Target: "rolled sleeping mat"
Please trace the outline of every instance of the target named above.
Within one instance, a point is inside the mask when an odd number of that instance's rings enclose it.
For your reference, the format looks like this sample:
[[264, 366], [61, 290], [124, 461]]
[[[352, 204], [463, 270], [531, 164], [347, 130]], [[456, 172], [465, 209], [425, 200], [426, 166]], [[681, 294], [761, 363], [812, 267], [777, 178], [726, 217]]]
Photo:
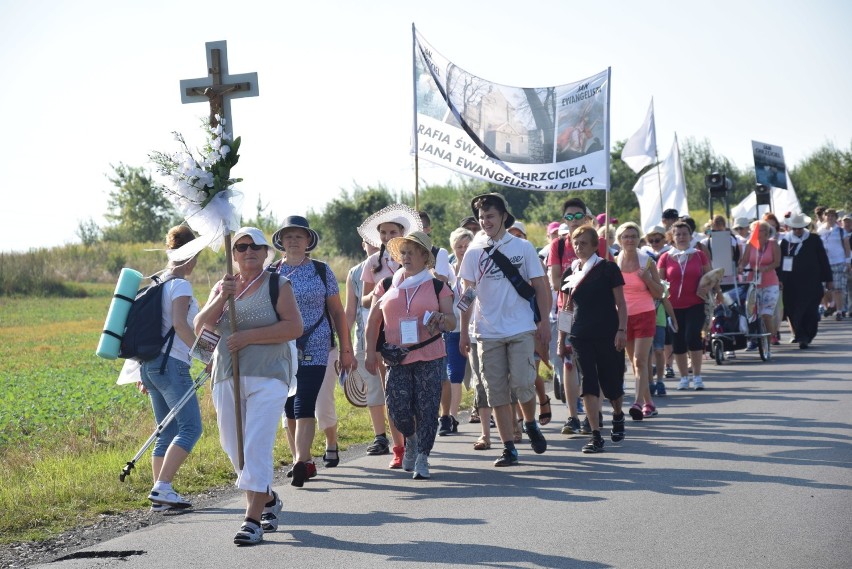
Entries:
[[133, 269], [123, 268], [118, 279], [112, 301], [110, 305], [101, 337], [95, 354], [102, 358], [112, 360], [117, 359], [130, 308], [133, 303], [143, 278], [141, 273]]

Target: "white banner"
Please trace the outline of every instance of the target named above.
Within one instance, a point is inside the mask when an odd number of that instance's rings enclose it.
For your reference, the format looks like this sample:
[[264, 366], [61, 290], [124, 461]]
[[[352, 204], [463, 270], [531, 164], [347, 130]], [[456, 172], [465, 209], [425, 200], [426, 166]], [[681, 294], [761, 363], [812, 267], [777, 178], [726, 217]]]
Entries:
[[653, 101], [652, 98], [645, 120], [637, 132], [632, 135], [627, 141], [622, 149], [621, 158], [634, 172], [638, 173], [647, 166], [653, 164], [656, 160], [656, 140]]
[[668, 158], [639, 178], [633, 189], [637, 197], [640, 207], [640, 221], [643, 231], [648, 231], [653, 227], [661, 224], [662, 212], [666, 209], [676, 209], [680, 215], [688, 215], [688, 209], [685, 183], [677, 139], [676, 136]]
[[486, 181], [517, 188], [555, 191], [609, 189], [609, 69], [596, 75], [574, 83], [552, 87], [534, 88], [509, 87], [489, 82], [464, 71], [442, 56], [415, 31], [415, 77], [416, 127], [413, 152], [420, 158]]

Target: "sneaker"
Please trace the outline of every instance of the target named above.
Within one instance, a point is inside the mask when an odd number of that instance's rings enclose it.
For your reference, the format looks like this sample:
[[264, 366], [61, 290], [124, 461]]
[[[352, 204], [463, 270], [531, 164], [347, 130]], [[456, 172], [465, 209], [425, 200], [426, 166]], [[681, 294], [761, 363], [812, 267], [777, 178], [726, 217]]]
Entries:
[[702, 379], [700, 375], [698, 375], [693, 377], [694, 388], [696, 391], [700, 391], [705, 389], [705, 387]]
[[416, 434], [412, 436], [406, 438], [405, 443], [404, 452], [401, 464], [403, 470], [407, 472], [412, 472], [415, 468], [415, 462], [418, 457], [417, 448], [418, 439]]
[[772, 336], [771, 337], [770, 341], [771, 345], [776, 346], [780, 345], [780, 338], [778, 334]]
[[306, 465], [306, 480], [307, 480], [317, 477], [317, 470], [316, 465], [312, 460], [305, 463]]
[[504, 467], [513, 466], [518, 464], [518, 454], [516, 449], [512, 449], [504, 448], [503, 451], [502, 456], [495, 461], [494, 464], [495, 467]]
[[401, 469], [403, 457], [405, 450], [405, 446], [393, 446], [393, 457], [389, 464], [389, 469]]
[[670, 366], [666, 366], [665, 369], [665, 378], [674, 378], [675, 376], [673, 368]]
[[366, 451], [367, 455], [384, 455], [389, 454], [390, 443], [388, 439], [385, 435], [376, 435], [372, 443], [367, 447]]
[[305, 462], [300, 461], [295, 463], [292, 468], [291, 485], [297, 487], [303, 487], [304, 483], [308, 477], [308, 468]]
[[277, 493], [273, 490], [273, 506], [266, 505], [261, 516], [261, 528], [266, 532], [273, 532], [277, 530], [279, 522], [278, 514], [279, 515], [283, 507], [283, 503]]
[[656, 395], [657, 385], [657, 381], [650, 381], [649, 384], [649, 389], [650, 393], [652, 396]]
[[646, 418], [655, 417], [658, 415], [658, 412], [653, 404], [646, 403], [642, 409], [643, 416]]
[[599, 431], [596, 431], [594, 435], [588, 443], [581, 448], [582, 452], [588, 454], [599, 453], [604, 451], [604, 441], [600, 435]]
[[836, 313], [835, 318], [836, 321], [842, 321], [843, 319], [843, 317], [841, 313]]
[[414, 470], [413, 479], [429, 479], [430, 475], [428, 457], [425, 453], [419, 453], [416, 457], [415, 464], [413, 470]]
[[583, 421], [580, 428], [580, 434], [592, 434], [592, 430], [589, 421], [588, 417], [586, 417]]
[[172, 488], [171, 485], [165, 486], [158, 483], [152, 489], [148, 496], [149, 501], [155, 504], [162, 504], [174, 509], [185, 509], [192, 506], [191, 502], [185, 499]]
[[689, 389], [689, 387], [690, 381], [688, 376], [686, 377], [682, 377], [677, 388], [677, 390], [685, 390]]
[[580, 434], [581, 430], [581, 427], [579, 419], [575, 417], [569, 417], [569, 418], [562, 427], [561, 432], [564, 435], [571, 435]]
[[496, 423], [494, 418], [493, 415], [490, 417], [489, 424], [490, 428], [496, 428]]
[[747, 345], [746, 350], [748, 352], [750, 352], [757, 351], [758, 347], [757, 342], [750, 340]]
[[612, 422], [611, 437], [612, 442], [619, 442], [623, 440], [625, 436], [625, 418], [623, 413], [618, 417], [613, 416]]
[[451, 420], [449, 416], [441, 416], [439, 419], [439, 423], [438, 436], [446, 436], [452, 433], [452, 424]]
[[666, 393], [666, 388], [664, 382], [661, 380], [656, 382], [656, 396], [666, 396], [667, 392]]
[[263, 529], [254, 523], [246, 521], [241, 525], [240, 529], [236, 534], [233, 541], [238, 545], [252, 545], [260, 543], [263, 538]]
[[629, 413], [631, 417], [634, 421], [641, 421], [643, 418], [643, 412], [642, 407], [637, 401], [629, 408]]
[[451, 424], [452, 424], [451, 432], [453, 433], [457, 433], [458, 431], [459, 422], [454, 416], [450, 415]]
[[528, 437], [530, 441], [530, 446], [536, 454], [541, 454], [545, 452], [547, 448], [547, 442], [538, 425], [535, 421], [525, 425]]
[[171, 506], [164, 504], [152, 503], [150, 510], [152, 512], [164, 512], [172, 509], [172, 506]]
[[577, 402], [577, 408], [578, 414], [582, 414], [585, 413], [584, 406], [583, 402], [581, 397], [578, 397]]

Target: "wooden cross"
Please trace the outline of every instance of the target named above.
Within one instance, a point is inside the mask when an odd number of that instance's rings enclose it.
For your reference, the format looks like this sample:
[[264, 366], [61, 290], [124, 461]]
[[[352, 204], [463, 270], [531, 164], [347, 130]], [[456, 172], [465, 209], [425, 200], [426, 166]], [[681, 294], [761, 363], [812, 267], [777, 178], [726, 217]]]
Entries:
[[[230, 109], [230, 98], [258, 96], [257, 72], [232, 76], [228, 73], [226, 41], [206, 42], [208, 73], [207, 77], [180, 81], [182, 104], [206, 101], [210, 104], [210, 125], [212, 129], [219, 125], [216, 115], [227, 119], [223, 130], [229, 135], [229, 139], [233, 141], [233, 122]], [[239, 352], [232, 354], [234, 405], [237, 445], [238, 467], [240, 471], [244, 466], [244, 458], [239, 366]], [[233, 274], [231, 251], [231, 231], [237, 228], [224, 227], [224, 237], [226, 256], [226, 268], [228, 275]], [[236, 332], [236, 314], [233, 296], [227, 301], [231, 332]]]
[[233, 141], [233, 122], [230, 106], [230, 99], [235, 98], [259, 96], [257, 73], [248, 73], [229, 76], [228, 69], [227, 50], [226, 41], [206, 42], [208, 77], [180, 80], [181, 98], [182, 103], [209, 102], [210, 108], [210, 124], [213, 129], [218, 125], [215, 115], [227, 118], [224, 126], [224, 130]]

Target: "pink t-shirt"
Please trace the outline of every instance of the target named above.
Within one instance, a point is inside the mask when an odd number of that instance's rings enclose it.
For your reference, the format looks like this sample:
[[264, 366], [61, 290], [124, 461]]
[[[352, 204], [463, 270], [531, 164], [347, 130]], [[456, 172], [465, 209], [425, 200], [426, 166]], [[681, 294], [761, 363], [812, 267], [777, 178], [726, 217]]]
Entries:
[[394, 274], [395, 271], [399, 269], [400, 265], [390, 258], [389, 254], [386, 250], [381, 260], [382, 269], [377, 272], [373, 272], [379, 261], [379, 252], [371, 254], [368, 258], [361, 276], [362, 281], [368, 283], [378, 283], [383, 279]]
[[[423, 317], [426, 311], [436, 312], [440, 310], [433, 283], [431, 279], [414, 288], [406, 289], [400, 289], [399, 294], [396, 298], [382, 303], [381, 308], [384, 321], [386, 343], [400, 346], [401, 340], [400, 321], [404, 318], [417, 317], [418, 343], [426, 340], [432, 336], [423, 324]], [[445, 356], [446, 352], [443, 340], [439, 339], [424, 347], [410, 352], [402, 364], [408, 364], [420, 361], [431, 361]], [[440, 292], [440, 297], [452, 296], [452, 292], [449, 286], [443, 285]], [[386, 292], [381, 279], [376, 286], [377, 296], [382, 297]]]
[[662, 278], [669, 282], [670, 300], [673, 308], [682, 309], [706, 302], [697, 295], [698, 284], [703, 274], [703, 266], [709, 263], [703, 252], [699, 251], [689, 255], [688, 259], [683, 266], [678, 260], [669, 254], [673, 249], [661, 255], [658, 261], [658, 268]]
[[628, 316], [632, 316], [651, 311], [655, 311], [656, 307], [653, 298], [640, 274], [639, 270], [631, 272], [621, 272], [625, 282], [623, 290], [627, 307]]
[[[774, 240], [769, 240], [765, 249], [762, 254], [757, 250], [753, 248], [750, 249], [750, 253], [748, 261], [750, 267], [754, 268], [758, 266], [763, 267], [771, 265], [774, 261]], [[757, 288], [764, 288], [779, 285], [779, 280], [776, 272], [773, 270], [760, 273], [760, 283]]]

